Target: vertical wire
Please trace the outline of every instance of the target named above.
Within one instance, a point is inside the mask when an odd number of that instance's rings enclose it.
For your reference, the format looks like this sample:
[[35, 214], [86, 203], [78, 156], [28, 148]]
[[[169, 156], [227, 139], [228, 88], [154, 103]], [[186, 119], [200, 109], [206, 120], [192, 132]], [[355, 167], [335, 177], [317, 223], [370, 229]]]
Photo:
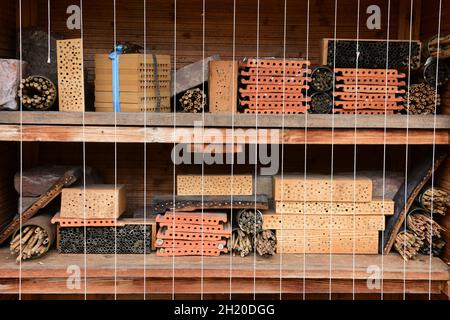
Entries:
[[428, 299], [431, 300], [432, 268], [432, 262], [433, 254], [432, 247], [433, 219], [434, 211], [434, 194], [435, 172], [436, 143], [436, 130], [437, 110], [439, 70], [440, 46], [441, 27], [442, 9], [442, 0], [440, 0], [439, 3], [438, 31], [437, 38], [437, 51], [436, 64], [436, 68], [435, 97], [435, 104], [433, 122], [433, 134], [432, 157], [432, 169], [431, 186], [432, 194], [431, 198], [430, 215], [430, 225], [429, 248], [429, 272], [428, 287], [429, 285]]
[[[206, 4], [206, 0], [202, 0], [202, 87], [203, 91], [202, 100], [202, 147], [204, 147], [205, 111], [205, 49], [205, 28]], [[204, 232], [204, 185], [205, 163], [204, 152], [202, 152], [202, 172], [201, 187], [202, 191], [201, 202], [202, 229], [201, 254], [201, 300], [203, 300], [204, 294]]]
[[51, 4], [51, 0], [48, 0], [47, 7], [48, 17], [47, 15], [48, 21], [48, 52], [47, 63], [50, 64], [51, 62]]
[[[87, 235], [86, 216], [86, 150], [85, 127], [85, 106], [83, 106], [82, 117], [82, 137], [83, 135], [82, 144], [83, 180], [83, 217], [84, 221], [83, 225], [84, 239], [84, 299], [87, 300], [87, 244], [86, 233]], [[83, 49], [82, 56], [83, 61], [84, 59], [84, 37], [83, 14], [83, 0], [80, 0], [80, 25], [81, 45]], [[84, 76], [84, 70], [83, 72], [83, 78]], [[84, 69], [84, 63], [83, 66]]]
[[[143, 0], [143, 9], [144, 13], [143, 18], [143, 34], [144, 56], [143, 55], [144, 70], [144, 125], [143, 160], [143, 190], [144, 188], [143, 195], [144, 217], [144, 236], [143, 234], [144, 246], [143, 248], [144, 252], [144, 257], [143, 280], [144, 300], [146, 300], [146, 258], [147, 248], [146, 244], [147, 238], [146, 234], [147, 230], [147, 38], [146, 40], [147, 34], [147, 16], [146, 18], [147, 12], [146, 0]], [[152, 230], [150, 231], [154, 232], [157, 230]], [[157, 61], [153, 62], [157, 64]]]
[[[235, 146], [234, 145], [235, 141], [234, 132], [235, 112], [237, 112], [237, 100], [234, 83], [236, 75], [235, 65], [236, 51], [236, 0], [233, 0], [233, 20], [232, 53], [232, 79], [231, 83], [232, 91], [232, 108], [233, 108], [231, 116], [232, 140], [231, 148], [233, 149]], [[234, 152], [232, 149], [231, 156], [231, 177], [230, 208], [230, 223], [233, 224], [233, 203], [234, 199], [233, 195], [234, 183], [234, 161], [235, 157]], [[230, 250], [230, 277], [229, 282], [230, 290], [229, 299], [232, 300], [232, 273], [233, 249], [231, 245]], [[233, 243], [233, 232], [231, 229], [231, 243]]]
[[[115, 190], [117, 190], [117, 112], [118, 111], [114, 110], [114, 182]], [[114, 286], [114, 299], [117, 300], [117, 220], [115, 220], [114, 227]], [[117, 54], [117, 21], [116, 12], [116, 0], [113, 0], [114, 10], [113, 8], [114, 20], [114, 45], [115, 59], [118, 59]], [[115, 192], [114, 201], [115, 207], [117, 203], [117, 192]]]
[[256, 195], [257, 185], [258, 151], [258, 114], [259, 108], [258, 104], [259, 86], [259, 62], [258, 64], [259, 56], [259, 48], [260, 26], [260, 0], [257, 0], [257, 24], [256, 55], [256, 84], [256, 98], [255, 103], [256, 107], [255, 118], [255, 148], [254, 158], [255, 164], [254, 169], [255, 179], [254, 188], [255, 192], [254, 203], [254, 225], [253, 254], [253, 299], [256, 300], [256, 237], [256, 221], [257, 199]]
[[[173, 103], [174, 107], [173, 116], [173, 151], [176, 147], [176, 123], [177, 103], [176, 99], [177, 79], [177, 0], [174, 0], [174, 59], [173, 76], [174, 74], [173, 89]], [[175, 230], [175, 224], [176, 214], [175, 205], [176, 199], [175, 195], [176, 189], [176, 164], [173, 158], [173, 182], [172, 213], [173, 217], [172, 222], [172, 230]], [[172, 300], [176, 299], [175, 298], [175, 253], [175, 234], [173, 231], [172, 242]]]
[[[334, 176], [334, 147], [335, 119], [335, 114], [334, 110], [335, 104], [335, 94], [336, 90], [335, 86], [336, 78], [335, 67], [336, 63], [337, 41], [337, 20], [338, 4], [338, 0], [335, 0], [334, 17], [334, 27], [333, 66], [333, 83], [332, 112], [331, 119], [332, 117], [331, 140], [331, 144], [330, 185], [330, 223], [333, 218], [333, 206], [334, 188], [333, 184]], [[333, 242], [332, 239], [333, 235], [332, 222], [329, 225], [329, 237], [330, 241], [329, 250], [329, 300], [332, 300], [332, 264], [333, 260], [332, 247]]]
[[[358, 110], [356, 110], [354, 114], [354, 148], [353, 171], [353, 206], [355, 209], [353, 213], [353, 230], [352, 253], [352, 299], [355, 300], [355, 240], [356, 218], [356, 181], [357, 159], [357, 118]], [[356, 57], [356, 66], [355, 97], [355, 103], [357, 108], [358, 102], [358, 78], [359, 58], [360, 54], [359, 50], [360, 20], [360, 0], [358, 0], [357, 10], [357, 34]]]
[[[386, 176], [386, 160], [387, 150], [386, 146], [387, 142], [387, 114], [388, 92], [388, 79], [389, 57], [389, 51], [390, 29], [390, 20], [391, 0], [388, 0], [387, 30], [386, 53], [386, 63], [385, 86], [385, 97], [384, 120], [383, 143], [383, 157], [382, 180], [382, 216], [385, 217], [385, 206]], [[384, 252], [382, 249], [381, 254], [381, 301], [384, 297], [384, 283], [383, 279], [384, 273]], [[384, 243], [384, 234], [382, 231], [381, 236], [381, 243]]]
[[[22, 215], [23, 209], [23, 103], [23, 89], [20, 85], [20, 99], [19, 103], [20, 128], [20, 142], [19, 146], [20, 160], [19, 168], [20, 176], [19, 188], [20, 190], [19, 217], [20, 231], [23, 227], [23, 219]], [[23, 70], [22, 61], [23, 57], [22, 36], [22, 0], [19, 0], [19, 45], [20, 49], [19, 66], [19, 70], [20, 80], [24, 79], [23, 78]], [[20, 258], [19, 261], [19, 300], [22, 300], [22, 258]], [[19, 256], [22, 257], [22, 236], [22, 232], [19, 232], [19, 239], [20, 243], [19, 248]]]
[[[304, 210], [303, 219], [303, 285], [303, 300], [306, 300], [306, 247], [307, 249], [306, 243], [307, 239], [306, 232], [306, 226], [307, 222], [306, 217], [306, 202], [307, 192], [305, 187], [303, 197], [303, 212]], [[304, 144], [304, 170], [303, 174], [304, 184], [306, 186], [307, 174], [308, 136], [308, 111], [305, 112]], [[306, 61], [309, 61], [309, 44], [310, 22], [310, 0], [307, 0], [307, 21], [306, 44]], [[308, 95], [308, 90], [307, 88], [305, 97], [307, 101]], [[306, 71], [311, 67], [306, 64]]]
[[[287, 0], [284, 0], [284, 7], [283, 32], [283, 73], [282, 96], [282, 117], [281, 136], [284, 137], [285, 119], [285, 113], [284, 115], [285, 107], [285, 93], [286, 71], [286, 42], [287, 32], [286, 28], [287, 22]], [[281, 140], [281, 202], [283, 202], [284, 194], [284, 144]], [[282, 275], [283, 253], [283, 249], [279, 253], [280, 257], [279, 262], [279, 292], [279, 299], [282, 300]], [[284, 221], [283, 210], [281, 213], [281, 234], [283, 239], [283, 227]]]
[[[411, 84], [411, 69], [412, 47], [412, 29], [414, 4], [414, 0], [411, 0], [410, 5], [409, 42], [409, 55], [407, 88], [408, 92], [407, 97], [406, 120], [406, 135], [405, 158], [405, 171], [404, 194], [404, 203], [407, 204], [408, 180], [408, 172], [409, 150], [409, 133], [410, 99], [409, 91]], [[403, 259], [403, 300], [406, 300], [406, 261], [407, 260]], [[405, 218], [403, 225], [403, 231], [406, 232], [407, 228], [407, 221]], [[405, 256], [406, 246], [406, 240], [404, 237], [403, 242], [403, 250]], [[382, 248], [384, 253], [384, 248]], [[383, 269], [382, 274], [383, 276]], [[384, 241], [381, 242], [384, 243]]]

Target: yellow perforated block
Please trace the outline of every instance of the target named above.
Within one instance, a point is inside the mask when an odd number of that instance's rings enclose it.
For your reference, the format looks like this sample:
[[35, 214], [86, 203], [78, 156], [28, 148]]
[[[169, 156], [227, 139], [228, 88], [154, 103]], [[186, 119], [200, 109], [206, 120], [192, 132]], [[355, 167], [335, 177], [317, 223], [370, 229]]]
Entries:
[[276, 214], [315, 214], [319, 215], [324, 214], [350, 215], [354, 214], [361, 215], [392, 215], [394, 212], [394, 201], [390, 200], [374, 199], [373, 201], [367, 202], [313, 202], [291, 201], [276, 201]]
[[85, 106], [84, 79], [83, 48], [82, 39], [69, 39], [67, 40], [58, 40], [57, 45], [58, 84], [59, 108], [60, 111], [76, 111], [80, 112], [84, 111]]
[[226, 195], [253, 195], [253, 177], [250, 175], [207, 175], [203, 176], [203, 189], [202, 186], [202, 175], [177, 175], [177, 194], [180, 195], [203, 195], [215, 196]]
[[336, 230], [384, 230], [385, 224], [385, 217], [381, 215], [365, 215], [361, 216], [357, 215], [332, 215], [295, 215], [263, 214], [263, 229], [273, 229], [277, 230], [281, 229], [290, 230], [303, 230], [304, 229], [327, 230], [331, 229]]
[[303, 235], [303, 231], [294, 230], [298, 233], [293, 234], [287, 230], [286, 231], [276, 230], [277, 240], [277, 253], [303, 253], [332, 254], [378, 254], [378, 245], [379, 235], [377, 231], [367, 231], [355, 232], [351, 230], [346, 230], [334, 231], [331, 233], [327, 230], [308, 230]]
[[333, 196], [332, 200], [336, 202], [368, 202], [372, 200], [372, 182], [370, 178], [362, 177], [353, 178], [353, 176], [334, 176], [332, 182], [329, 175], [309, 175], [305, 180], [303, 175], [285, 175], [283, 179], [280, 176], [274, 177], [274, 197], [276, 201], [322, 201], [324, 202], [331, 201], [331, 193]]
[[126, 208], [126, 193], [124, 185], [117, 185], [116, 189], [114, 185], [88, 185], [84, 193], [83, 187], [69, 188], [62, 189], [61, 204], [61, 218], [82, 218], [91, 219], [95, 218], [100, 219], [115, 219], [120, 217]]

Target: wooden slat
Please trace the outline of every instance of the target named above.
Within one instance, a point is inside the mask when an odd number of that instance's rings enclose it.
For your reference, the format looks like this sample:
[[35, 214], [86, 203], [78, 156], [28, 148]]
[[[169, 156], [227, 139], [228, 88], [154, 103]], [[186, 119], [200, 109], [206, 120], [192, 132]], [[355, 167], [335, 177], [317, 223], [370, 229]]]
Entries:
[[252, 144], [256, 143], [311, 144], [329, 144], [333, 141], [335, 145], [348, 144], [365, 144], [369, 145], [390, 144], [400, 145], [406, 143], [413, 145], [448, 144], [448, 131], [418, 130], [410, 130], [407, 137], [405, 130], [388, 130], [385, 138], [382, 131], [373, 129], [358, 129], [356, 136], [354, 129], [336, 129], [332, 140], [332, 131], [325, 129], [310, 129], [306, 135], [304, 129], [287, 129], [282, 132], [278, 129], [258, 129], [258, 134], [250, 131], [246, 137], [243, 131], [227, 129], [216, 129], [209, 135], [198, 135], [198, 129], [188, 128], [150, 128], [120, 127], [116, 128], [110, 127], [55, 126], [33, 126], [1, 125], [2, 134], [0, 141], [17, 141], [80, 142], [116, 142], [120, 143], [131, 142], [139, 143], [143, 142], [152, 143], [186, 143], [187, 139], [190, 139], [189, 143], [210, 143], [217, 133], [221, 133], [224, 141], [232, 141], [233, 135], [236, 143]]
[[[433, 129], [434, 116], [428, 115], [410, 115], [408, 122], [405, 115], [394, 115], [386, 117], [386, 124], [384, 115], [358, 115], [356, 122], [356, 128], [406, 129], [408, 124], [409, 129]], [[57, 125], [83, 125], [83, 115], [80, 113], [62, 112], [22, 112], [22, 124]], [[84, 122], [86, 126], [96, 125], [101, 126], [108, 126], [116, 124], [120, 126], [144, 126], [144, 114], [126, 113], [106, 113], [86, 112], [84, 116]], [[202, 114], [168, 113], [147, 114], [146, 125], [150, 126], [173, 127], [174, 123], [179, 127], [192, 126], [197, 122], [202, 120]], [[306, 115], [284, 115], [285, 128], [302, 128], [306, 126], [310, 128], [331, 128], [333, 124], [333, 115], [309, 114], [306, 119]], [[232, 116], [221, 114], [204, 114], [204, 127], [232, 127]], [[281, 128], [283, 117], [278, 115], [258, 115], [258, 128]], [[352, 115], [334, 115], [334, 128], [355, 128], [355, 117]], [[254, 115], [236, 114], [234, 118], [234, 127], [256, 127], [256, 120]], [[0, 124], [20, 124], [20, 113], [11, 111], [2, 111], [0, 119]], [[437, 115], [436, 120], [436, 129], [450, 129], [450, 115]]]
[[[448, 266], [435, 256], [431, 260], [431, 279], [429, 272], [429, 257], [420, 255], [416, 260], [411, 260], [404, 266], [402, 258], [396, 254], [390, 254], [383, 257], [379, 255], [358, 255], [354, 257], [354, 269], [352, 255], [339, 255], [333, 256], [331, 277], [335, 279], [354, 279], [366, 280], [370, 274], [367, 273], [367, 267], [374, 265], [381, 265], [382, 258], [384, 261], [384, 279], [397, 280], [449, 280]], [[142, 277], [144, 262], [148, 272], [147, 277], [172, 278], [172, 273], [167, 271], [172, 269], [172, 258], [156, 258], [154, 253], [146, 255], [145, 260], [143, 255], [117, 255], [117, 276], [127, 278]], [[56, 251], [52, 251], [42, 259], [31, 261], [22, 265], [22, 279], [30, 279], [54, 277], [62, 277], [67, 279], [67, 267], [71, 265], [80, 265], [83, 275], [83, 256], [77, 255], [60, 255]], [[312, 254], [306, 256], [305, 266], [302, 262], [302, 255], [287, 254], [282, 257], [282, 267], [283, 277], [294, 278], [302, 275], [304, 266], [307, 279], [320, 278], [329, 278], [330, 272], [329, 255], [320, 255]], [[256, 267], [253, 266], [253, 257], [249, 256], [245, 258], [236, 257], [232, 259], [232, 272], [242, 278], [262, 277], [275, 279], [279, 279], [280, 273], [280, 261], [281, 257], [277, 255], [268, 260], [262, 257], [256, 257]], [[114, 255], [87, 255], [86, 260], [87, 271], [90, 277], [97, 278], [115, 277]], [[199, 277], [202, 271], [200, 267], [202, 263], [201, 257], [184, 257], [175, 259], [175, 274], [177, 279], [193, 277]], [[228, 266], [230, 262], [230, 256], [222, 256], [218, 258], [204, 258], [204, 276], [214, 278], [229, 277], [230, 269], [223, 266]], [[0, 266], [0, 279], [18, 278], [20, 273], [19, 266], [15, 264], [15, 259], [11, 257], [7, 248], [1, 248], [0, 253], [0, 258], [3, 262]]]

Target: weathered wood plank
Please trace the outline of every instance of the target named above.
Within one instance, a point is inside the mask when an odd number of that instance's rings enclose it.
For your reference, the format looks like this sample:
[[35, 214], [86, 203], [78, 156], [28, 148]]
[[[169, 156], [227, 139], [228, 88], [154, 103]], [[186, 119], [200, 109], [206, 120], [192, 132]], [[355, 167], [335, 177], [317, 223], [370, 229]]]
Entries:
[[[183, 127], [196, 125], [201, 126], [202, 114], [170, 113], [147, 113], [145, 117], [144, 113], [120, 113], [116, 114], [104, 112], [85, 112], [84, 117], [84, 125], [89, 126], [133, 126], [144, 126], [144, 122], [149, 127], [157, 126], [162, 127]], [[357, 128], [404, 129], [433, 129], [434, 116], [424, 115], [410, 115], [409, 120], [403, 115], [391, 115], [386, 117], [386, 124], [384, 115], [357, 115], [356, 120]], [[49, 125], [83, 125], [83, 114], [70, 112], [22, 112], [22, 124]], [[284, 128], [333, 128], [333, 115], [308, 114], [284, 115]], [[204, 127], [231, 127], [233, 116], [229, 114], [212, 114], [208, 113], [204, 115], [205, 119]], [[282, 128], [283, 116], [278, 115], [258, 115], [258, 128]], [[256, 116], [247, 114], [235, 114], [234, 119], [234, 127], [256, 127]], [[334, 115], [334, 128], [355, 128], [355, 115]], [[0, 124], [21, 124], [20, 112], [3, 111], [0, 115]], [[450, 115], [438, 115], [436, 119], [436, 129], [450, 129]]]
[[385, 137], [383, 131], [375, 129], [361, 129], [356, 131], [356, 137], [354, 129], [335, 129], [334, 132], [328, 129], [311, 129], [306, 132], [302, 129], [266, 129], [258, 128], [257, 134], [255, 128], [247, 131], [216, 128], [210, 131], [206, 130], [202, 135], [202, 128], [178, 128], [162, 127], [148, 128], [126, 127], [100, 127], [29, 125], [24, 126], [14, 125], [1, 125], [0, 141], [34, 141], [57, 142], [97, 142], [140, 143], [144, 142], [151, 143], [218, 143], [217, 137], [221, 135], [223, 142], [231, 143], [234, 138], [234, 143], [253, 144], [257, 143], [268, 144], [332, 144], [341, 145], [356, 144], [379, 145], [386, 144], [400, 145], [404, 144], [417, 145], [428, 145], [432, 144], [445, 145], [449, 143], [448, 130], [409, 130], [408, 136], [405, 130], [397, 129], [388, 130]]
[[[231, 277], [250, 278], [279, 279], [281, 270], [282, 277], [286, 279], [302, 277], [304, 271], [307, 279], [354, 279], [366, 280], [374, 272], [369, 270], [369, 266], [383, 266], [383, 275], [385, 280], [428, 280], [430, 276], [429, 256], [420, 256], [415, 260], [409, 261], [405, 266], [403, 260], [398, 254], [380, 255], [354, 255], [346, 255], [310, 254], [283, 254], [274, 256], [268, 259], [257, 256], [254, 265], [253, 255], [245, 258], [223, 255], [216, 257], [175, 257], [175, 275], [177, 279], [194, 277], [199, 278], [202, 273], [202, 259], [204, 277], [217, 278]], [[123, 278], [143, 278], [144, 267], [148, 278], [172, 278], [172, 266], [173, 261], [171, 257], [157, 257], [153, 253], [145, 256], [141, 255], [117, 255], [115, 264], [115, 255], [86, 255], [86, 275], [91, 278], [110, 278], [116, 276]], [[21, 275], [23, 279], [54, 278], [67, 278], [68, 266], [79, 266], [82, 278], [84, 274], [84, 255], [61, 255], [53, 250], [41, 259], [28, 261], [22, 265]], [[20, 274], [20, 269], [6, 247], [0, 251], [0, 279], [18, 278]], [[450, 279], [448, 266], [439, 258], [433, 257], [431, 261], [431, 281], [446, 281]]]
[[[176, 279], [162, 278], [146, 279], [142, 278], [137, 279], [133, 278], [120, 278], [116, 280], [112, 278], [103, 279], [91, 278], [81, 280], [78, 287], [72, 287], [67, 285], [67, 278], [23, 279], [19, 286], [19, 281], [10, 279], [0, 279], [0, 292], [4, 294], [17, 294], [20, 290], [22, 294], [84, 294], [86, 289], [86, 294], [109, 294], [113, 292], [120, 294], [140, 294], [145, 290], [147, 294], [194, 294], [198, 293], [211, 294], [229, 293], [234, 294], [279, 294], [281, 289], [282, 294], [323, 293], [330, 292], [335, 293], [353, 293], [358, 294], [362, 293], [381, 294], [381, 289], [370, 289], [365, 280], [335, 280], [330, 283], [328, 279], [316, 279], [303, 281], [303, 279], [256, 279], [255, 283], [253, 279], [236, 277], [232, 279], [222, 278], [191, 279]], [[401, 293], [418, 294], [423, 293], [440, 294], [442, 285], [441, 281], [433, 281], [430, 286], [429, 282], [425, 280], [415, 281], [389, 280], [383, 282], [383, 293]]]

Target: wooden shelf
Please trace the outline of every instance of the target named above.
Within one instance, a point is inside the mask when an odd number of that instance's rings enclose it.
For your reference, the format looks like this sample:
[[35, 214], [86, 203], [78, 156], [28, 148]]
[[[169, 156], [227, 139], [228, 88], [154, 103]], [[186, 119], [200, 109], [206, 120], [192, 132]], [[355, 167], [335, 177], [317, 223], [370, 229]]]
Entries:
[[[416, 260], [405, 263], [397, 254], [391, 254], [383, 257], [379, 255], [356, 255], [353, 268], [353, 255], [332, 255], [330, 272], [330, 255], [311, 255], [291, 254], [283, 254], [280, 266], [281, 254], [268, 258], [256, 257], [255, 264], [252, 256], [244, 258], [225, 255], [218, 257], [204, 257], [202, 270], [202, 257], [188, 257], [162, 258], [151, 254], [146, 256], [140, 255], [117, 255], [117, 267], [116, 272], [114, 255], [86, 255], [86, 269], [84, 269], [84, 255], [61, 255], [53, 251], [42, 259], [27, 261], [22, 264], [21, 279], [21, 292], [32, 294], [84, 294], [84, 270], [86, 270], [88, 293], [108, 294], [114, 291], [114, 277], [117, 276], [117, 292], [122, 294], [143, 293], [145, 281], [148, 294], [171, 294], [174, 287], [175, 293], [200, 293], [202, 289], [201, 275], [203, 271], [203, 293], [224, 294], [231, 292], [235, 294], [250, 293], [280, 293], [280, 286], [283, 293], [302, 293], [304, 277], [306, 293], [328, 293], [331, 276], [331, 292], [336, 293], [353, 293], [353, 279], [355, 279], [355, 293], [381, 293], [380, 289], [368, 289], [367, 280], [373, 273], [370, 268], [381, 268], [383, 263], [383, 293], [403, 293], [404, 288], [407, 293], [428, 293], [431, 284], [431, 293], [436, 294], [442, 293], [450, 278], [448, 266], [438, 258], [432, 258], [431, 265], [428, 257], [422, 255]], [[15, 294], [19, 289], [19, 266], [6, 248], [0, 250], [0, 293]], [[80, 289], [67, 288], [68, 266], [81, 268], [82, 285]], [[232, 279], [230, 286], [230, 274]]]
[[[88, 112], [84, 114], [84, 128], [83, 126], [83, 113], [45, 112], [23, 112], [21, 120], [19, 112], [0, 112], [0, 126], [2, 133], [0, 141], [12, 141], [85, 142], [158, 143], [186, 142], [186, 137], [191, 137], [190, 143], [208, 143], [204, 136], [195, 132], [195, 124], [201, 129], [202, 114], [147, 113], [147, 124], [144, 128], [144, 115], [140, 113], [102, 113]], [[396, 115], [387, 117], [374, 115], [358, 115], [355, 139], [355, 117], [351, 115], [334, 115], [334, 125], [332, 115], [286, 115], [284, 119], [284, 129], [282, 131], [283, 117], [279, 115], [258, 115], [258, 121], [254, 115], [237, 114], [234, 118], [234, 129], [258, 128], [258, 137], [267, 136], [268, 130], [276, 135], [268, 138], [267, 142], [272, 143], [297, 144], [355, 144], [411, 144], [423, 145], [432, 144], [445, 145], [449, 143], [450, 116], [444, 115], [436, 116], [435, 131], [433, 127], [434, 116], [410, 116], [408, 123], [406, 116]], [[217, 129], [224, 137], [232, 141], [232, 115], [205, 114], [204, 127]], [[239, 138], [245, 137], [244, 143], [261, 143], [256, 134], [246, 134], [236, 131], [234, 142], [240, 142]], [[383, 134], [386, 126], [386, 136]], [[306, 123], [308, 130], [304, 130]]]
[[[409, 125], [407, 115], [357, 115], [357, 129], [364, 129], [406, 129], [407, 125], [411, 129], [433, 129], [434, 115], [409, 115]], [[85, 126], [114, 126], [115, 122], [119, 126], [144, 126], [145, 118], [143, 113], [127, 113], [85, 112], [84, 117]], [[24, 111], [22, 115], [22, 124], [29, 125], [83, 125], [83, 114], [72, 112], [34, 112]], [[150, 127], [173, 127], [175, 122], [177, 127], [192, 127], [197, 122], [202, 121], [202, 114], [179, 113], [146, 113], [146, 125]], [[284, 115], [284, 128], [304, 128], [307, 123], [307, 128], [333, 128], [333, 115], [312, 114], [304, 115]], [[229, 114], [219, 114], [205, 113], [204, 118], [204, 127], [231, 127], [233, 116]], [[259, 128], [282, 128], [283, 115], [258, 115], [257, 123]], [[234, 126], [240, 128], [256, 128], [256, 115], [244, 114], [234, 114]], [[355, 115], [345, 115], [335, 114], [334, 119], [334, 127], [338, 129], [355, 129]], [[20, 112], [14, 111], [1, 111], [0, 116], [0, 124], [20, 124]], [[436, 115], [436, 130], [450, 129], [450, 115]]]

